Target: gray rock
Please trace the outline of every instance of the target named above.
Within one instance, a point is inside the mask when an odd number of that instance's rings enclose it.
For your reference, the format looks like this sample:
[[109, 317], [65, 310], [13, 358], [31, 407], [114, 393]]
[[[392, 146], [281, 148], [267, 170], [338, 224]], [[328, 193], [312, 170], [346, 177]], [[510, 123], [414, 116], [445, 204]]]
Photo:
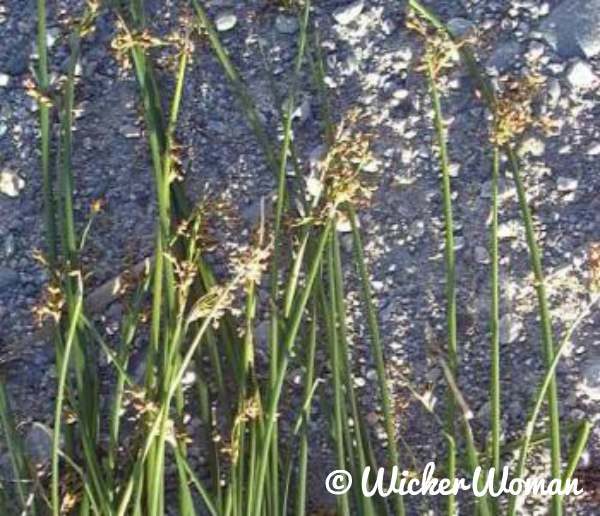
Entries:
[[225, 32], [230, 30], [234, 28], [237, 23], [237, 16], [231, 11], [226, 11], [217, 15], [215, 19], [215, 25], [216, 29], [220, 32]]
[[9, 170], [5, 170], [0, 173], [0, 193], [13, 198], [18, 196], [20, 192], [25, 186], [25, 181], [19, 176], [15, 173]]
[[595, 86], [598, 82], [598, 78], [595, 74], [590, 64], [582, 60], [577, 60], [568, 67], [566, 74], [567, 80], [572, 87], [578, 89], [589, 89]]
[[18, 284], [19, 280], [19, 274], [15, 271], [9, 268], [0, 265], [0, 289], [5, 289]]
[[297, 19], [293, 17], [282, 15], [277, 15], [275, 22], [275, 26], [278, 32], [285, 34], [295, 34], [299, 27]]
[[476, 31], [475, 26], [470, 20], [463, 18], [458, 17], [448, 20], [447, 26], [452, 35], [457, 38], [463, 38], [472, 34]]
[[27, 72], [29, 63], [29, 56], [30, 42], [29, 35], [26, 36], [11, 42], [11, 50], [6, 57], [3, 67], [6, 73], [13, 77], [21, 75]]
[[509, 40], [497, 47], [488, 60], [486, 64], [487, 68], [496, 73], [501, 73], [507, 70], [516, 62], [520, 52], [520, 44], [513, 40]]
[[582, 369], [582, 385], [583, 389], [588, 396], [595, 400], [600, 399], [600, 361], [597, 356], [596, 358], [587, 362]]
[[120, 134], [126, 138], [129, 139], [141, 138], [141, 130], [137, 127], [134, 125], [124, 125], [119, 128], [119, 130]]
[[37, 425], [32, 425], [25, 437], [24, 442], [27, 453], [31, 460], [38, 465], [44, 465], [50, 462], [52, 446], [52, 437], [46, 430]]
[[486, 248], [481, 246], [476, 246], [473, 253], [475, 261], [480, 264], [489, 264], [490, 262], [490, 256]]
[[2, 247], [3, 247], [3, 253], [5, 258], [10, 258], [14, 255], [15, 251], [15, 239], [13, 234], [9, 233], [4, 240]]
[[512, 316], [507, 314], [501, 317], [499, 324], [499, 332], [500, 342], [503, 344], [511, 344], [517, 340], [523, 328], [522, 322]]
[[361, 13], [364, 7], [364, 0], [357, 0], [346, 5], [340, 7], [334, 10], [333, 15], [336, 22], [342, 25], [348, 25], [358, 17]]
[[554, 50], [564, 57], [584, 56], [590, 58], [600, 54], [600, 0], [563, 0], [541, 25], [539, 31], [543, 37]]

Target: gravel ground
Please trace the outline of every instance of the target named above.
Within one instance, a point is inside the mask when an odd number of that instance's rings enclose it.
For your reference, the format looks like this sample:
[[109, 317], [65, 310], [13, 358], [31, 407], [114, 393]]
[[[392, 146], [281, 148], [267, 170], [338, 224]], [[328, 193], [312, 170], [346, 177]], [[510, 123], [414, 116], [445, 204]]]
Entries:
[[[436, 428], [403, 387], [403, 375], [439, 397], [444, 378], [427, 351], [431, 344], [444, 343], [443, 223], [437, 161], [433, 149], [431, 106], [419, 68], [420, 42], [405, 27], [405, 3], [394, 0], [361, 1], [323, 0], [313, 10], [328, 68], [327, 79], [336, 119], [355, 106], [368, 115], [375, 159], [367, 168], [379, 185], [371, 208], [361, 216], [393, 386], [397, 402], [399, 428], [419, 460], [443, 460], [442, 444], [431, 440]], [[558, 122], [551, 137], [535, 129], [524, 135], [519, 149], [538, 236], [542, 245], [556, 335], [560, 335], [588, 301], [588, 257], [590, 244], [600, 241], [600, 121], [600, 0], [428, 1], [460, 30], [480, 29], [480, 57], [499, 84], [503, 76], [539, 74], [545, 80], [534, 109]], [[31, 73], [35, 17], [33, 2], [5, 0], [0, 4], [0, 39], [6, 44], [0, 58], [0, 358], [25, 429], [35, 420], [49, 422], [54, 381], [52, 346], [36, 335], [30, 312], [47, 278], [31, 254], [42, 245], [42, 218], [36, 106], [22, 86]], [[107, 200], [86, 252], [91, 289], [114, 276], [128, 264], [151, 254], [154, 196], [136, 84], [131, 73], [120, 69], [110, 50], [114, 18], [103, 14], [93, 37], [84, 44], [77, 101], [74, 165], [76, 173], [76, 210], [83, 221], [93, 199]], [[459, 290], [460, 383], [475, 417], [474, 428], [481, 443], [487, 418], [489, 274], [488, 235], [490, 161], [485, 110], [472, 94], [469, 78], [458, 67], [446, 78], [444, 108], [449, 128], [455, 210]], [[199, 44], [186, 83], [178, 138], [182, 142], [186, 187], [195, 195], [220, 195], [236, 206], [242, 223], [236, 238], [242, 241], [258, 217], [261, 197], [272, 195], [273, 179], [207, 44]], [[518, 437], [542, 371], [534, 292], [514, 185], [503, 169], [501, 216], [502, 380], [506, 439]], [[207, 3], [224, 43], [255, 98], [263, 119], [274, 128], [296, 51], [297, 22], [270, 2], [217, 0]], [[600, 317], [596, 311], [582, 324], [558, 370], [563, 420], [591, 419], [595, 424], [583, 467], [600, 469]], [[374, 367], [368, 355], [358, 293], [347, 293], [355, 343], [356, 383], [371, 424], [379, 429], [378, 408], [374, 398]], [[320, 151], [319, 97], [307, 75], [298, 104], [295, 141], [305, 166]], [[49, 14], [52, 70], [64, 74], [67, 53], [63, 20], [79, 3], [59, 1]], [[320, 437], [313, 450], [324, 471], [314, 471], [314, 492], [323, 492], [321, 474], [332, 467], [323, 413], [316, 407], [313, 424]], [[160, 31], [178, 17], [180, 1], [154, 2], [149, 9]], [[116, 302], [101, 317], [114, 334], [121, 311]], [[24, 429], [32, 448], [44, 452], [43, 435]], [[593, 514], [593, 505], [578, 501], [569, 514]], [[341, 235], [345, 249], [350, 250], [348, 235]]]

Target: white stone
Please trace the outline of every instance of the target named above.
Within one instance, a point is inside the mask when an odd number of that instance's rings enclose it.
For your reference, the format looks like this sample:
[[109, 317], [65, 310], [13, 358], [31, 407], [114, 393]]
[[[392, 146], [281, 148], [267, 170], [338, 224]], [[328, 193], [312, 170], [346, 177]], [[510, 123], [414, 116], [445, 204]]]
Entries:
[[517, 340], [523, 328], [522, 322], [518, 320], [507, 314], [502, 317], [499, 322], [499, 332], [500, 342], [503, 344], [511, 344]]
[[0, 87], [5, 87], [9, 85], [10, 81], [10, 77], [9, 75], [4, 73], [0, 73]]
[[56, 43], [56, 42], [60, 36], [60, 29], [57, 27], [47, 28], [46, 39], [46, 43], [48, 48], [52, 48]]
[[566, 78], [572, 87], [578, 89], [589, 89], [595, 86], [598, 82], [598, 78], [594, 73], [590, 64], [582, 60], [577, 60], [567, 70]]
[[545, 47], [543, 43], [534, 40], [530, 44], [528, 49], [527, 56], [531, 61], [537, 61], [543, 56], [545, 51]]
[[596, 142], [596, 143], [591, 144], [588, 148], [586, 152], [587, 155], [592, 156], [596, 156], [600, 155], [600, 142]]
[[226, 11], [221, 13], [216, 17], [215, 22], [216, 29], [220, 32], [228, 31], [234, 28], [237, 23], [237, 17], [234, 13], [230, 11]]
[[364, 7], [364, 0], [357, 0], [344, 6], [338, 8], [334, 10], [333, 15], [336, 22], [342, 25], [348, 25], [358, 17], [361, 13]]
[[2, 171], [0, 174], [0, 193], [1, 193], [10, 197], [17, 197], [22, 189], [25, 187], [25, 181], [21, 178], [15, 173], [10, 171]]
[[538, 138], [532, 136], [524, 140], [519, 148], [519, 152], [520, 156], [531, 155], [535, 157], [540, 157], [544, 155], [545, 149], [545, 145], [544, 141]]
[[563, 192], [568, 192], [575, 191], [578, 186], [578, 180], [573, 178], [559, 177], [557, 181], [557, 187], [558, 191]]

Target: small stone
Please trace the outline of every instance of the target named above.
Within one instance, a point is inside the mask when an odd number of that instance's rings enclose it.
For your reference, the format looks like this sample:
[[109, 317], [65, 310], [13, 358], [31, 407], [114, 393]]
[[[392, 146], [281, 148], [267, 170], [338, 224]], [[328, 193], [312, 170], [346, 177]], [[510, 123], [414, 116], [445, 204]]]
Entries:
[[568, 69], [566, 75], [567, 80], [572, 87], [578, 89], [590, 89], [598, 82], [598, 78], [594, 73], [590, 64], [582, 60], [576, 60]]
[[336, 22], [342, 25], [348, 25], [358, 17], [361, 13], [364, 7], [364, 0], [357, 0], [346, 5], [338, 8], [333, 11], [333, 16]]
[[447, 28], [454, 37], [459, 38], [463, 38], [469, 36], [475, 32], [475, 25], [471, 21], [464, 18], [457, 17], [449, 20], [447, 24]]
[[595, 400], [600, 400], [600, 360], [597, 358], [589, 361], [584, 365], [582, 372], [582, 380], [581, 385], [586, 394], [591, 398]]
[[120, 134], [126, 138], [129, 139], [139, 138], [141, 136], [141, 132], [140, 130], [137, 126], [133, 125], [124, 125], [126, 126], [122, 126], [119, 130]]
[[14, 198], [18, 196], [20, 192], [25, 186], [25, 181], [15, 173], [11, 171], [2, 171], [0, 174], [0, 193]]
[[529, 60], [534, 62], [539, 60], [544, 54], [545, 48], [544, 44], [539, 41], [534, 40], [530, 44], [527, 52], [527, 56]]
[[[352, 230], [352, 226], [350, 221], [344, 214], [340, 214], [336, 221], [336, 231], [340, 233], [350, 233]], [[356, 221], [358, 226], [360, 226], [359, 220], [357, 217]]]
[[228, 31], [232, 29], [236, 26], [237, 22], [237, 17], [234, 13], [230, 11], [226, 11], [221, 13], [216, 17], [215, 22], [216, 29], [220, 32], [224, 32]]
[[421, 237], [425, 234], [425, 224], [423, 220], [416, 220], [408, 227], [408, 232], [413, 238], [417, 239]]
[[354, 377], [354, 383], [355, 387], [360, 388], [364, 387], [366, 384], [366, 380], [363, 378], [359, 376], [355, 376], [357, 377]]
[[314, 176], [309, 176], [306, 180], [306, 190], [309, 196], [313, 198], [318, 198], [321, 194], [323, 189], [323, 185], [319, 178]]
[[296, 18], [288, 16], [282, 15], [277, 15], [275, 22], [275, 26], [278, 32], [285, 34], [295, 34], [298, 29], [298, 22]]
[[587, 156], [596, 156], [600, 155], [600, 142], [596, 142], [596, 143], [591, 144], [586, 151]]
[[474, 258], [477, 263], [482, 264], [489, 264], [490, 262], [490, 256], [486, 248], [482, 246], [476, 246], [474, 250]]
[[28, 455], [35, 465], [44, 465], [50, 462], [52, 446], [52, 439], [50, 431], [47, 431], [38, 425], [32, 425], [25, 437], [24, 441], [26, 450]]
[[553, 78], [548, 81], [547, 90], [547, 95], [548, 103], [551, 108], [555, 108], [558, 104], [561, 94], [561, 89], [560, 82], [557, 78]]
[[374, 426], [378, 424], [379, 418], [376, 412], [369, 412], [366, 417], [367, 422], [370, 426]]
[[571, 192], [576, 190], [578, 186], [578, 180], [574, 178], [559, 177], [557, 181], [557, 188], [559, 192]]
[[0, 266], [0, 289], [8, 288], [15, 285], [19, 283], [19, 274], [15, 271], [4, 266]]
[[491, 55], [486, 64], [487, 68], [494, 73], [500, 73], [504, 72], [517, 62], [517, 59], [520, 53], [520, 45], [518, 42], [510, 40], [500, 45]]
[[309, 98], [305, 98], [296, 109], [292, 114], [292, 118], [297, 118], [303, 123], [307, 121], [311, 114], [311, 106]]
[[462, 250], [465, 246], [466, 241], [464, 237], [462, 236], [456, 236], [454, 239], [454, 251], [458, 251]]
[[52, 27], [47, 30], [46, 37], [46, 44], [48, 48], [52, 48], [56, 43], [56, 42], [60, 36], [60, 29], [57, 27]]
[[10, 258], [14, 255], [15, 251], [15, 239], [13, 234], [9, 233], [6, 237], [3, 243], [3, 253], [5, 258]]
[[4, 73], [0, 73], [0, 87], [6, 87], [9, 85], [10, 81], [10, 77], [8, 74]]
[[510, 344], [514, 342], [518, 339], [519, 335], [523, 328], [523, 324], [517, 319], [510, 315], [504, 315], [499, 322], [499, 332], [500, 342], [503, 344]]
[[534, 137], [529, 137], [523, 141], [519, 149], [518, 154], [521, 156], [531, 155], [535, 157], [540, 157], [544, 155], [545, 149], [545, 145], [544, 141], [538, 138]]
[[479, 420], [484, 420], [488, 419], [491, 412], [491, 405], [490, 401], [486, 401], [477, 411], [477, 416]]

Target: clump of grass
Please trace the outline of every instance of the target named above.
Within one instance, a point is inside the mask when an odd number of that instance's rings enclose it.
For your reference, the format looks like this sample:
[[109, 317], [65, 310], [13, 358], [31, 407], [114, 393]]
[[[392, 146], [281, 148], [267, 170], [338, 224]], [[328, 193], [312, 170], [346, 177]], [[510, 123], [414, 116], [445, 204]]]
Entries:
[[[230, 59], [201, 2], [192, 0], [195, 16], [177, 37], [155, 37], [146, 19], [144, 1], [135, 0], [117, 5], [118, 33], [113, 46], [121, 63], [130, 65], [138, 82], [157, 206], [154, 252], [146, 273], [131, 290], [117, 345], [107, 342], [85, 312], [87, 289], [80, 256], [93, 233], [92, 221], [98, 205], [81, 233], [73, 204], [75, 195], [73, 109], [76, 89], [75, 70], [85, 35], [92, 29], [100, 7], [92, 1], [72, 28], [68, 73], [59, 97], [56, 182], [50, 167], [50, 103], [45, 38], [45, 1], [38, 0], [38, 55], [37, 86], [29, 88], [39, 102], [47, 252], [44, 260], [53, 277], [46, 302], [37, 313], [54, 321], [57, 377], [50, 475], [39, 480], [32, 474], [10, 412], [4, 386], [0, 384], [0, 424], [10, 451], [18, 505], [25, 514], [76, 512], [101, 515], [147, 514], [157, 516], [173, 511], [184, 515], [306, 514], [309, 510], [310, 420], [316, 391], [328, 388], [333, 396], [321, 401], [331, 414], [330, 433], [337, 468], [349, 469], [356, 482], [350, 491], [336, 500], [339, 514], [405, 514], [405, 500], [398, 495], [389, 500], [363, 497], [358, 480], [366, 466], [376, 468], [381, 451], [387, 467], [400, 466], [399, 436], [386, 364], [386, 357], [359, 224], [359, 210], [367, 209], [372, 191], [362, 170], [370, 155], [371, 136], [360, 128], [362, 121], [356, 111], [334, 121], [324, 81], [325, 65], [310, 18], [311, 2], [300, 5], [297, 53], [280, 122], [284, 138], [278, 143], [260, 117], [242, 77]], [[558, 349], [554, 349], [540, 256], [513, 146], [514, 140], [533, 121], [524, 96], [519, 107], [496, 97], [478, 68], [466, 42], [454, 42], [441, 21], [414, 0], [409, 5], [435, 28], [433, 32], [418, 18], [413, 25], [428, 38], [423, 68], [433, 106], [445, 226], [446, 326], [447, 350], [434, 350], [448, 386], [445, 422], [408, 381], [407, 386], [436, 422], [448, 444], [446, 475], [453, 478], [458, 468], [501, 467], [502, 451], [511, 448], [502, 442], [499, 319], [498, 183], [501, 153], [507, 156], [517, 188], [538, 296], [546, 370], [522, 439], [512, 445], [520, 449], [515, 475], [522, 477], [531, 444], [550, 440], [553, 477], [571, 478], [591, 430], [587, 421], [579, 426], [564, 471], [561, 467], [560, 426], [557, 409], [555, 371], [566, 344], [593, 304], [571, 325]], [[457, 282], [447, 138], [439, 79], [455, 53], [460, 52], [495, 116], [491, 130], [492, 177], [490, 362], [491, 438], [487, 453], [480, 451], [471, 427], [469, 405], [458, 384]], [[213, 245], [205, 240], [206, 213], [187, 198], [178, 163], [176, 133], [194, 40], [197, 36], [206, 38], [276, 179], [274, 216], [268, 221], [265, 206], [251, 243], [230, 257], [231, 275], [218, 278], [204, 260]], [[354, 269], [363, 302], [385, 434], [385, 453], [363, 416], [364, 410], [354, 386], [354, 344], [346, 307], [345, 268]], [[322, 103], [321, 119], [326, 152], [306, 192], [294, 140], [293, 108], [305, 69], [309, 70]], [[210, 479], [201, 478], [190, 456], [186, 421], [194, 410], [202, 424]], [[174, 86], [170, 95], [157, 83], [153, 63], [155, 54], [165, 50], [175, 55]], [[255, 360], [257, 317], [262, 309], [269, 313], [268, 363], [261, 372]], [[147, 337], [144, 377], [138, 385], [127, 370], [137, 338]], [[291, 366], [302, 365], [304, 384], [300, 403], [287, 399], [286, 379]], [[351, 223], [354, 256], [345, 263], [337, 230], [340, 221]], [[113, 375], [108, 404], [100, 393], [101, 372], [99, 355], [105, 355]], [[548, 399], [550, 422], [548, 435], [533, 434], [544, 399]], [[500, 514], [501, 505], [484, 498], [476, 501], [479, 514]], [[278, 418], [285, 407], [292, 413], [292, 430], [282, 436]], [[318, 376], [317, 357], [321, 345], [325, 353], [328, 385]], [[269, 300], [262, 307], [258, 289], [269, 275]], [[183, 378], [192, 371], [196, 378], [194, 389], [184, 388]], [[175, 479], [177, 494], [171, 498], [164, 485]], [[456, 514], [457, 501], [450, 497], [445, 512]], [[554, 498], [552, 514], [561, 514], [562, 501]], [[291, 160], [297, 176], [289, 182], [286, 173]], [[507, 509], [514, 515], [517, 499], [511, 498]], [[514, 100], [521, 89], [509, 88]]]

